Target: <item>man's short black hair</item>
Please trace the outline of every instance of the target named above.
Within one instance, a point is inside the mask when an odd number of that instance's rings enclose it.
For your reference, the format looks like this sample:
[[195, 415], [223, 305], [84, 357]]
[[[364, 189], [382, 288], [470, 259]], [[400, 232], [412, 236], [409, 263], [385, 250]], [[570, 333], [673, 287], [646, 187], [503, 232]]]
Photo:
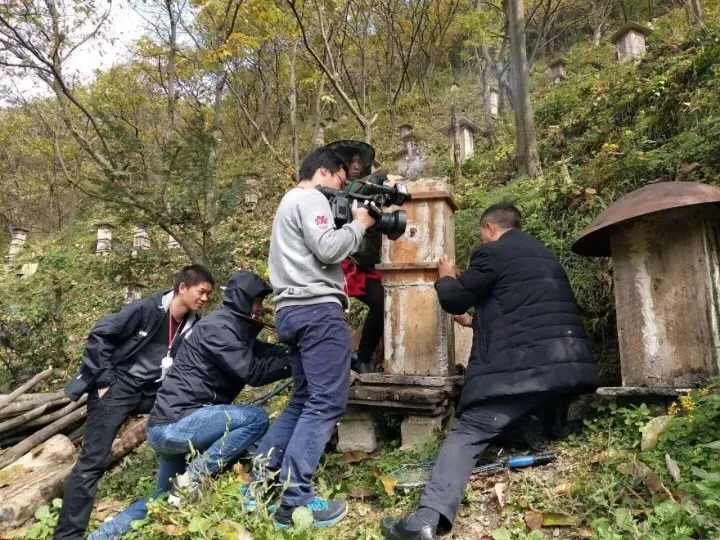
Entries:
[[214, 288], [215, 281], [213, 276], [210, 271], [201, 265], [194, 264], [183, 267], [178, 273], [174, 287], [174, 292], [177, 294], [182, 283], [189, 287], [201, 284], [206, 282], [211, 284]]
[[348, 165], [342, 155], [330, 148], [324, 147], [315, 150], [308, 155], [303, 161], [300, 167], [299, 176], [299, 180], [306, 180], [311, 179], [317, 170], [321, 168], [325, 168], [332, 173], [336, 173], [342, 169], [348, 175]]
[[482, 226], [489, 222], [493, 223], [504, 229], [521, 229], [521, 215], [519, 210], [514, 204], [507, 202], [500, 202], [492, 205], [485, 210], [482, 215], [480, 224]]

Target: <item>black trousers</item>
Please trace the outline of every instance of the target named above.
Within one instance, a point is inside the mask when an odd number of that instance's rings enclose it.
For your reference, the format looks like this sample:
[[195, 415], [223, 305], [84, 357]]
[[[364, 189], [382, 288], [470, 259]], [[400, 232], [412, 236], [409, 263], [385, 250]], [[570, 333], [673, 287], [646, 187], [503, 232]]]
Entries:
[[476, 462], [491, 440], [498, 436], [505, 428], [548, 399], [540, 394], [530, 394], [490, 400], [468, 408], [463, 411], [442, 445], [432, 470], [430, 481], [426, 486], [420, 500], [420, 506], [433, 509], [441, 514], [441, 528], [451, 529], [462, 502], [464, 491]]
[[98, 484], [106, 469], [113, 440], [124, 421], [132, 414], [149, 413], [155, 398], [144, 395], [136, 386], [119, 377], [100, 399], [97, 390], [92, 388], [88, 400], [88, 412], [80, 455], [65, 483], [63, 502], [54, 536], [56, 540], [81, 540], [89, 523]]
[[369, 309], [365, 320], [360, 339], [358, 349], [358, 355], [361, 361], [370, 362], [373, 354], [379, 342], [383, 335], [384, 327], [384, 288], [380, 281], [373, 279], [366, 279], [366, 295], [358, 299], [367, 305]]

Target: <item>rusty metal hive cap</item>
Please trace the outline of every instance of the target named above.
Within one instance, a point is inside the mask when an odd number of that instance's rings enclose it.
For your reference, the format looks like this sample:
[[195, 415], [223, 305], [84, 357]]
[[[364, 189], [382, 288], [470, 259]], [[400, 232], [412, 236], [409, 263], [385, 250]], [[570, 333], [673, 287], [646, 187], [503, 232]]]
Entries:
[[662, 182], [649, 185], [632, 192], [612, 204], [586, 228], [580, 237], [572, 244], [571, 249], [576, 254], [587, 256], [610, 256], [610, 229], [614, 226], [638, 217], [674, 208], [720, 202], [720, 187], [694, 182], [681, 182]]

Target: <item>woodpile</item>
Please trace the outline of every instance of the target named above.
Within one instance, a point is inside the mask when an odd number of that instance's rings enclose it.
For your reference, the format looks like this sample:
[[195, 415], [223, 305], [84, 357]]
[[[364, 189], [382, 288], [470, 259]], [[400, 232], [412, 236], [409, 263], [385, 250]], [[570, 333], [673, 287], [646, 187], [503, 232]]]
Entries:
[[[64, 481], [74, 465], [82, 438], [87, 414], [86, 395], [75, 403], [64, 396], [63, 392], [45, 393], [29, 393], [32, 389], [53, 373], [50, 368], [34, 376], [9, 394], [0, 396], [0, 527], [5, 528], [19, 527], [33, 516], [36, 509], [61, 494]], [[129, 453], [145, 440], [147, 415], [130, 418], [123, 426], [114, 441], [109, 462], [113, 464]]]

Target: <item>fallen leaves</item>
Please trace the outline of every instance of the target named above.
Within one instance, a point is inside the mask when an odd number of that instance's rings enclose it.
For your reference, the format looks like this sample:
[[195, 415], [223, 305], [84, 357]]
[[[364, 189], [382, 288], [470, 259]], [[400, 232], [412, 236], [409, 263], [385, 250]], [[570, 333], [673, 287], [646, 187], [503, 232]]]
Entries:
[[370, 459], [371, 455], [367, 452], [360, 450], [355, 450], [342, 454], [338, 461], [340, 463], [345, 464], [349, 464], [358, 463]]
[[348, 493], [348, 498], [362, 500], [373, 498], [374, 496], [372, 489], [366, 486], [357, 486], [350, 489]]
[[669, 415], [664, 415], [652, 419], [642, 428], [641, 445], [641, 449], [643, 452], [654, 449], [657, 445], [659, 436], [669, 427], [674, 417]]
[[252, 535], [243, 526], [236, 522], [228, 519], [220, 520], [220, 522], [218, 527], [223, 540], [253, 540]]
[[505, 507], [506, 501], [506, 490], [507, 486], [504, 482], [499, 482], [494, 485], [494, 491], [499, 505], [501, 509]]
[[388, 496], [395, 496], [395, 486], [397, 482], [397, 478], [386, 474], [381, 474], [378, 478], [381, 482], [385, 491]]
[[524, 519], [527, 526], [531, 531], [538, 530], [542, 527], [543, 523], [543, 515], [541, 512], [533, 511], [525, 511], [524, 515]]
[[237, 463], [233, 466], [232, 471], [237, 481], [245, 485], [252, 483], [252, 478], [249, 472], [245, 471], [243, 464]]
[[656, 494], [665, 489], [658, 475], [644, 463], [641, 461], [634, 461], [629, 463], [622, 463], [617, 466], [617, 470], [622, 474], [629, 476], [635, 479], [640, 479], [646, 487], [652, 494]]
[[665, 459], [668, 472], [673, 480], [678, 484], [681, 480], [681, 473], [677, 462], [666, 453], [665, 455]]
[[566, 514], [554, 512], [542, 512], [530, 510], [524, 512], [524, 519], [527, 526], [530, 531], [535, 531], [545, 527], [577, 527], [581, 524], [583, 520], [582, 516], [571, 516]]
[[554, 512], [546, 512], [542, 514], [542, 525], [545, 527], [578, 527], [583, 520], [583, 516], [574, 516], [562, 513]]

